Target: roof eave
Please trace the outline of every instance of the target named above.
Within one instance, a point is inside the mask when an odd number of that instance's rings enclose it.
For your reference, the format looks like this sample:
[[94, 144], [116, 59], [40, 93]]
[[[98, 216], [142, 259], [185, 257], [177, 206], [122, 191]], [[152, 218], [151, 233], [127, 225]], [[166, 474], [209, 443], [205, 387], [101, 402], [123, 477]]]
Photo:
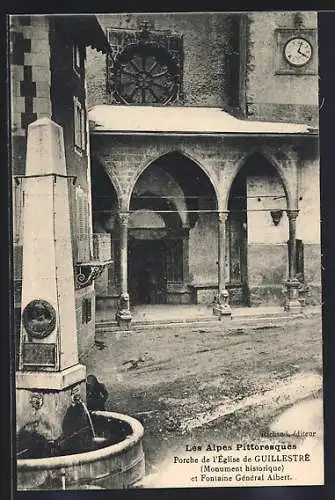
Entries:
[[241, 136], [245, 137], [254, 136], [289, 137], [318, 137], [319, 133], [317, 129], [309, 132], [287, 132], [283, 133], [269, 132], [249, 132], [223, 131], [225, 132], [217, 131], [208, 132], [206, 131], [154, 131], [150, 130], [146, 131], [122, 130], [95, 129], [91, 127], [90, 134], [95, 135], [160, 135], [191, 136]]
[[110, 45], [104, 32], [95, 15], [89, 14], [83, 14], [79, 15], [63, 15], [51, 16], [59, 22], [63, 29], [68, 31], [74, 39], [85, 46], [89, 46], [96, 50], [107, 54], [110, 50]]

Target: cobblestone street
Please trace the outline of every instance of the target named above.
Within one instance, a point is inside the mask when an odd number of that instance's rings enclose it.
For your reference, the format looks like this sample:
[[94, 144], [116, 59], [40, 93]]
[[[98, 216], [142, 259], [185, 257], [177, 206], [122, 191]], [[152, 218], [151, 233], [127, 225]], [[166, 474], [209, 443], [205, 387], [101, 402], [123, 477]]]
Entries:
[[145, 431], [144, 443], [148, 473], [154, 472], [162, 461], [190, 440], [197, 443], [214, 441], [235, 442], [242, 438], [257, 439], [275, 417], [285, 408], [303, 399], [320, 394], [322, 361], [321, 324], [319, 315], [314, 317], [285, 320], [285, 326], [278, 321], [258, 320], [248, 325], [247, 321], [214, 322], [204, 326], [189, 325], [157, 328], [149, 326], [132, 332], [101, 332], [92, 351], [88, 353], [83, 361], [87, 366], [87, 372], [96, 374], [106, 385], [109, 392], [107, 408], [114, 411], [124, 412], [137, 418], [143, 423]]

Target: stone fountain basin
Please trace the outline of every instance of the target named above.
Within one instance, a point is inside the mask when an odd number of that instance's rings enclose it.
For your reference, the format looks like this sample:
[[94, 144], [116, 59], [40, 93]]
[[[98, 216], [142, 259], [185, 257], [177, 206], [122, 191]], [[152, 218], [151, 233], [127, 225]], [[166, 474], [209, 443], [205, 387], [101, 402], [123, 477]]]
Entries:
[[[100, 418], [107, 424], [112, 421], [118, 420], [129, 425], [132, 433], [121, 441], [114, 444], [104, 446], [87, 452], [41, 458], [17, 459], [17, 490], [66, 489], [81, 489], [89, 485], [109, 489], [122, 489], [129, 488], [145, 476], [145, 462], [142, 444], [144, 430], [142, 424], [132, 417], [122, 414], [106, 411], [92, 411], [92, 415]], [[52, 488], [43, 486], [53, 484]]]

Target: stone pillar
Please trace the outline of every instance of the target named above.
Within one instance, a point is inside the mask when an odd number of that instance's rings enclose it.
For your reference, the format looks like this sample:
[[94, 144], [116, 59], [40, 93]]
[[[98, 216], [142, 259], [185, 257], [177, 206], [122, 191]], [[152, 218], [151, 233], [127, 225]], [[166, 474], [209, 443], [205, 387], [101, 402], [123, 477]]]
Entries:
[[189, 229], [187, 228], [184, 233], [182, 239], [182, 249], [183, 269], [183, 280], [184, 284], [189, 282]]
[[285, 284], [287, 291], [287, 296], [284, 308], [286, 312], [287, 311], [292, 311], [297, 312], [301, 311], [301, 304], [299, 301], [299, 293], [300, 283], [296, 276], [296, 221], [299, 211], [297, 210], [287, 210], [287, 213], [289, 225], [289, 239], [288, 248], [289, 256], [288, 260], [289, 262], [288, 279]]
[[74, 393], [86, 401], [85, 377], [87, 368], [79, 363], [75, 301], [74, 278], [68, 185], [62, 128], [48, 118], [42, 118], [30, 124], [28, 130], [26, 165], [26, 174], [24, 180], [25, 199], [24, 210], [22, 296], [21, 306], [22, 310], [19, 358], [19, 370], [16, 374], [16, 413], [17, 431], [35, 432], [50, 441], [55, 441], [61, 436], [63, 418], [73, 402]]
[[121, 294], [117, 312], [116, 313], [116, 319], [118, 326], [120, 326], [128, 328], [132, 318], [131, 316], [128, 289], [128, 226], [129, 214], [124, 212], [118, 214], [119, 218], [120, 242], [120, 282]]
[[213, 313], [219, 317], [220, 321], [222, 316], [231, 317], [231, 309], [229, 303], [229, 294], [226, 288], [225, 258], [226, 232], [226, 221], [228, 216], [228, 212], [218, 212], [218, 293], [214, 301]]

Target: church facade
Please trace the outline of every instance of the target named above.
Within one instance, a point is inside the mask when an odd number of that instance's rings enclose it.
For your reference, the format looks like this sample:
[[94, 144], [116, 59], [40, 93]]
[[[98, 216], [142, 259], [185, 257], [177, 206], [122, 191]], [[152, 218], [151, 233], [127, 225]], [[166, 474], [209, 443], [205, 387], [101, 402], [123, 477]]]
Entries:
[[96, 281], [97, 308], [114, 308], [120, 321], [129, 321], [132, 307], [141, 304], [219, 304], [219, 314], [239, 306], [280, 305], [293, 310], [303, 303], [319, 305], [321, 289], [320, 268], [320, 213], [318, 127], [317, 18], [314, 12], [236, 13], [201, 14], [105, 15], [99, 17], [112, 51], [106, 56], [88, 51], [87, 72], [91, 152], [93, 229], [98, 243], [108, 249], [113, 262]]
[[10, 82], [13, 191], [13, 269], [17, 317], [16, 328], [20, 328], [20, 304], [22, 261], [22, 237], [27, 126], [36, 119], [47, 116], [63, 128], [69, 188], [78, 338], [81, 353], [90, 346], [94, 335], [96, 310], [113, 312], [119, 325], [130, 323], [134, 307], [141, 305], [203, 304], [212, 307], [215, 315], [230, 315], [233, 307], [279, 305], [288, 310], [296, 310], [304, 304], [316, 305], [321, 303], [321, 272], [319, 168], [317, 15], [313, 12], [282, 12], [231, 13], [104, 14], [97, 16], [11, 16]]

